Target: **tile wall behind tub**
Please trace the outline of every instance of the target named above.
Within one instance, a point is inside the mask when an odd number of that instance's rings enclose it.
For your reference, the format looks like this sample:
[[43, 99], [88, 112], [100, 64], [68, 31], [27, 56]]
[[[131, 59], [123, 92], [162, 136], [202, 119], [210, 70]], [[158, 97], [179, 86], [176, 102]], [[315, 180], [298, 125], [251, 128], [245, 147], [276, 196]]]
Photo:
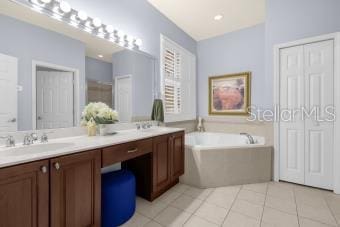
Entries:
[[184, 128], [186, 133], [188, 133], [192, 132], [197, 131], [197, 120], [190, 120], [188, 121], [183, 121], [177, 122], [165, 123], [166, 128], [167, 127], [180, 128]]
[[225, 117], [221, 118], [215, 117], [208, 117], [204, 119], [203, 124], [206, 131], [211, 132], [234, 133], [240, 134], [238, 133], [245, 132], [257, 136], [261, 136], [265, 137], [266, 145], [272, 146], [274, 143], [274, 131], [272, 122], [258, 122], [260, 121], [250, 122], [244, 118], [234, 117], [236, 118], [231, 117], [227, 118]]

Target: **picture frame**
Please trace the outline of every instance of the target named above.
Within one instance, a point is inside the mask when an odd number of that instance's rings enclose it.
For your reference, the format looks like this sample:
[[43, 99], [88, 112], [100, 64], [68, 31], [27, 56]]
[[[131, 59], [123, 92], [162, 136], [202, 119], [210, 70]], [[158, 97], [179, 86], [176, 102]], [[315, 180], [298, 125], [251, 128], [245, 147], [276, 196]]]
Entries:
[[218, 76], [209, 77], [209, 115], [249, 115], [249, 108], [251, 104], [251, 72], [242, 72], [240, 73], [230, 74]]

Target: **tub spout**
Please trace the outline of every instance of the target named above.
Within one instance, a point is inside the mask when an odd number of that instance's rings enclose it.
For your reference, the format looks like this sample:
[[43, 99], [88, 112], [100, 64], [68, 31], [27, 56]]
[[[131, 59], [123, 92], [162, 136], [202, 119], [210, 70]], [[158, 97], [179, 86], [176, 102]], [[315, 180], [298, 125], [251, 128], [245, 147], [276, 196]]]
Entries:
[[240, 133], [240, 135], [245, 135], [248, 139], [250, 144], [255, 144], [255, 140], [254, 139], [250, 134], [246, 133]]

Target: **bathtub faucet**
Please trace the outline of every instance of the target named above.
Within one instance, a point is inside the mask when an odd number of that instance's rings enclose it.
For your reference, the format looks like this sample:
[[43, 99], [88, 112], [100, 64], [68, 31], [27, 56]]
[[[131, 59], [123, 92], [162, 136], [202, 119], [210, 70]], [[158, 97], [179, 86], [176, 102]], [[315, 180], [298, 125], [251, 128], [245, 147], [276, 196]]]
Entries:
[[255, 144], [255, 140], [254, 139], [250, 134], [246, 133], [240, 133], [240, 135], [245, 135], [248, 139], [250, 143], [251, 144]]

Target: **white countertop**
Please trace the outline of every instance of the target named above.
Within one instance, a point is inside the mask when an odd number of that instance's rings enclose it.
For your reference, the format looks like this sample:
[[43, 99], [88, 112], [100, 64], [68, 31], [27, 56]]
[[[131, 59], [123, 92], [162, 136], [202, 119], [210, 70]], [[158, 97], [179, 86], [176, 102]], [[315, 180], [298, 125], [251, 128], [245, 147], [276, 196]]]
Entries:
[[36, 146], [42, 145], [38, 143], [32, 145], [26, 146], [19, 144], [13, 148], [0, 147], [0, 168], [11, 166], [19, 164], [61, 156], [80, 152], [90, 150], [101, 148], [124, 143], [153, 137], [166, 134], [182, 131], [185, 129], [176, 128], [158, 127], [154, 127], [154, 128], [142, 130], [123, 130], [114, 135], [106, 136], [101, 136], [89, 137], [85, 135], [73, 137], [68, 137], [56, 139], [49, 140], [48, 144], [72, 144], [64, 148], [59, 149], [49, 150], [37, 153], [32, 153], [28, 152], [23, 154], [17, 155], [10, 155], [11, 149], [26, 147], [32, 149]]

